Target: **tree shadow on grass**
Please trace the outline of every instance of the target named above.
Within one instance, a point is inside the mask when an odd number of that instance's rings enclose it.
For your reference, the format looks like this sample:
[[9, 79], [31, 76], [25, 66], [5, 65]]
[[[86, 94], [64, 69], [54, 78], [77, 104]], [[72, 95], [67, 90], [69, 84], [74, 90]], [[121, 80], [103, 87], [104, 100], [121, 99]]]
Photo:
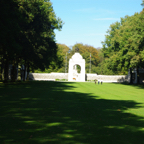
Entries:
[[116, 84], [120, 84], [128, 86], [134, 87], [138, 89], [144, 89], [144, 83], [138, 84], [132, 84], [125, 82], [121, 83], [114, 83]]
[[[69, 85], [71, 83], [41, 82], [31, 82], [31, 83], [16, 85], [7, 85], [7, 87], [1, 86], [0, 89], [0, 106], [1, 110], [0, 119], [0, 143], [12, 144], [36, 144], [40, 143], [57, 144], [137, 144], [144, 144], [144, 131], [141, 129], [144, 129], [144, 117], [140, 117], [129, 113], [124, 113], [124, 110], [131, 108], [139, 108], [139, 104], [133, 101], [119, 100], [111, 100], [101, 99], [97, 96], [95, 97], [88, 93], [81, 93], [72, 91], [74, 87]], [[63, 91], [67, 89], [68, 91]]]

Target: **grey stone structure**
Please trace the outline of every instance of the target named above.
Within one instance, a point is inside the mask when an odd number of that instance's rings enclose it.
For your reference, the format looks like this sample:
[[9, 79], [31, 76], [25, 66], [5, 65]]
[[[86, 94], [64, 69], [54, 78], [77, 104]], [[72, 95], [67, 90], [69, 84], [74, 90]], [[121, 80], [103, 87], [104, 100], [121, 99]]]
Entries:
[[[86, 80], [95, 80], [95, 79], [100, 81], [107, 82], [123, 82], [128, 81], [128, 76], [126, 75], [104, 75], [90, 74], [86, 74]], [[55, 81], [55, 79], [68, 79], [68, 73], [30, 73], [29, 75], [29, 79], [34, 80], [38, 80], [51, 81]]]
[[[138, 73], [137, 75], [137, 70], [139, 73], [139, 83], [144, 83], [144, 68], [138, 68], [138, 71], [135, 67], [132, 72], [132, 81], [135, 85], [138, 81], [137, 78]], [[130, 83], [130, 69], [128, 72], [128, 77]]]
[[55, 81], [55, 79], [68, 79], [68, 73], [30, 73], [29, 75], [29, 79], [32, 80], [41, 80], [48, 81], [46, 80], [51, 81]]
[[105, 82], [123, 82], [128, 81], [128, 76], [126, 75], [103, 75], [91, 74], [87, 74], [87, 80], [94, 80], [94, 79]]

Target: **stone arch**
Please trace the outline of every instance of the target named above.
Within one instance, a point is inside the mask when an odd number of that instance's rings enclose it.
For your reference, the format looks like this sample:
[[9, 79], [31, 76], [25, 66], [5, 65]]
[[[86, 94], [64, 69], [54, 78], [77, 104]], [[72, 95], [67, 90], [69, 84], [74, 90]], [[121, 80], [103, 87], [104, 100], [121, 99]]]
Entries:
[[75, 64], [73, 67], [73, 70], [77, 71], [77, 73], [81, 73], [81, 66], [79, 64]]
[[[85, 81], [85, 61], [79, 53], [75, 53], [69, 61], [69, 66], [68, 77], [68, 81]], [[74, 67], [75, 65], [79, 65], [81, 67], [81, 71], [79, 74], [75, 68], [74, 70]]]

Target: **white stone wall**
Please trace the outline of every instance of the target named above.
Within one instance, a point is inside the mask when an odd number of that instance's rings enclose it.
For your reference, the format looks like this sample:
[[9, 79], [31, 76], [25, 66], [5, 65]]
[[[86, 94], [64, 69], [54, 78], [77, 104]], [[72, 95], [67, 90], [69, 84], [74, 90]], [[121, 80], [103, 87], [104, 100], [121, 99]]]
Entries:
[[[128, 76], [126, 75], [104, 75], [90, 74], [86, 74], [86, 80], [96, 80], [94, 79], [99, 80], [105, 82], [121, 82], [128, 81]], [[54, 81], [56, 79], [68, 79], [68, 73], [30, 73], [29, 78], [33, 80], [52, 80]]]
[[33, 80], [50, 80], [55, 81], [55, 79], [68, 79], [68, 73], [30, 73], [29, 76], [30, 79]]
[[90, 74], [85, 75], [87, 76], [87, 80], [95, 80], [95, 79], [100, 81], [107, 82], [121, 82], [128, 81], [128, 76], [126, 75], [104, 75]]
[[[78, 81], [81, 82], [79, 81], [84, 82], [85, 80], [85, 58], [84, 60], [80, 54], [76, 52], [69, 61], [69, 68], [68, 73], [69, 71], [68, 77], [68, 81]], [[82, 68], [81, 69], [80, 73], [75, 75], [74, 69], [72, 68], [76, 65], [78, 65]], [[73, 79], [74, 77], [75, 79], [76, 80]]]

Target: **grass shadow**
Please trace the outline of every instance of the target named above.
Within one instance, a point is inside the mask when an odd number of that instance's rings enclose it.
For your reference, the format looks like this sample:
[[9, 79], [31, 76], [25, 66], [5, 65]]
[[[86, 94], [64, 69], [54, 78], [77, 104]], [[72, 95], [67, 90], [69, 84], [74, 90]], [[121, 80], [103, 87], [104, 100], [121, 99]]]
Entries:
[[125, 113], [122, 111], [131, 108], [139, 108], [139, 104], [133, 101], [119, 100], [111, 100], [101, 99], [97, 96], [93, 97], [90, 93], [86, 93], [74, 92], [73, 89], [74, 87], [70, 85], [72, 83], [54, 82], [30, 82], [28, 83], [22, 83], [18, 85], [6, 85], [8, 86], [0, 85], [0, 106], [1, 110], [0, 119], [0, 143], [11, 144], [38, 144], [40, 143], [57, 144], [116, 144], [114, 143], [121, 144], [144, 144], [143, 138], [144, 136], [144, 117], [137, 116], [129, 113]]
[[114, 83], [116, 84], [120, 84], [128, 86], [130, 86], [140, 89], [144, 89], [144, 83], [138, 84], [131, 84], [127, 82], [124, 82], [120, 83]]

